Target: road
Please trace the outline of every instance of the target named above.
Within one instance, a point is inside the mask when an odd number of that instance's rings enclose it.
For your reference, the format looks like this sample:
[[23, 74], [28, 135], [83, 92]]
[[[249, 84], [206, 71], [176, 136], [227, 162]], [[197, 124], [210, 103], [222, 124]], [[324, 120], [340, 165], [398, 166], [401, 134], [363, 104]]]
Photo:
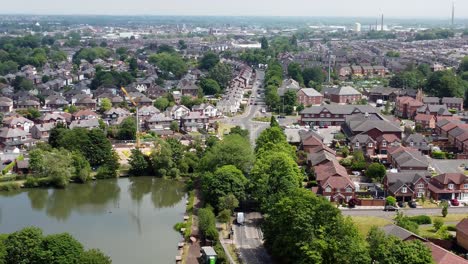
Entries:
[[[342, 211], [343, 215], [352, 216], [370, 216], [381, 217], [391, 219], [395, 218], [396, 212], [386, 212], [381, 209], [346, 209]], [[420, 208], [412, 209], [408, 208], [406, 209], [400, 209], [400, 212], [402, 212], [406, 215], [412, 216], [417, 215], [441, 215], [441, 208]], [[448, 214], [457, 214], [468, 213], [468, 207], [448, 207]]]
[[[253, 118], [257, 116], [266, 116], [259, 111], [267, 106], [263, 105], [257, 105], [249, 103], [246, 107], [245, 112], [241, 115], [233, 117], [225, 118], [222, 122], [232, 125], [241, 127], [250, 131], [250, 139], [253, 146], [256, 139], [263, 130], [269, 127], [269, 123], [252, 121]], [[264, 104], [263, 99], [257, 98], [259, 86], [263, 84], [265, 74], [264, 71], [257, 70], [256, 79], [252, 88], [252, 96], [256, 99], [251, 99], [257, 103]]]
[[461, 173], [465, 172], [463, 170], [465, 165], [468, 165], [468, 160], [464, 159], [456, 160], [445, 160], [435, 159], [428, 157], [429, 164], [435, 169], [437, 173]]
[[255, 264], [268, 264], [272, 262], [268, 254], [263, 246], [262, 235], [261, 231], [259, 227], [259, 222], [262, 218], [261, 214], [253, 212], [254, 213], [245, 213], [245, 221], [244, 225], [234, 225], [234, 242], [240, 254], [239, 253], [242, 263]]

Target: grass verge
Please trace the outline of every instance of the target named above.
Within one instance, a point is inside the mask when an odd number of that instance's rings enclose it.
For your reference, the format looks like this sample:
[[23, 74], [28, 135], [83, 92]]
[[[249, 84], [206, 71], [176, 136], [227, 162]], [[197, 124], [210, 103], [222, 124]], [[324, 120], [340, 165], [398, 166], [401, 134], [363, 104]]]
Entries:
[[351, 216], [352, 221], [355, 223], [361, 236], [366, 237], [372, 226], [382, 227], [387, 225], [392, 224], [392, 221], [383, 218], [371, 216]]

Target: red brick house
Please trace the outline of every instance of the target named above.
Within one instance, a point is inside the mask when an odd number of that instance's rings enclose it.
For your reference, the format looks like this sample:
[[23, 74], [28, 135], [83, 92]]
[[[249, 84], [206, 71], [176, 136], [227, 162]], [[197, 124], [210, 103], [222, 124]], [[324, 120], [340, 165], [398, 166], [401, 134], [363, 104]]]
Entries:
[[394, 173], [388, 173], [384, 178], [383, 182], [384, 188], [387, 196], [393, 196], [399, 201], [410, 201], [415, 199], [424, 197], [428, 197], [429, 194], [427, 190], [428, 186], [428, 182], [427, 177], [430, 176], [428, 172], [420, 171], [422, 172], [409, 171], [404, 172]]
[[422, 102], [417, 100], [417, 99], [407, 96], [402, 96], [404, 97], [398, 97], [396, 101], [395, 108], [395, 115], [399, 117], [412, 119], [416, 115], [417, 111], [420, 107], [424, 105]]
[[398, 169], [398, 171], [427, 171], [429, 166], [427, 159], [419, 150], [400, 146], [401, 147], [396, 147], [388, 149], [388, 161], [392, 166], [394, 168]]
[[422, 129], [426, 130], [431, 129], [435, 129], [436, 121], [436, 119], [434, 115], [428, 114], [423, 114], [419, 113], [421, 114], [417, 114], [414, 119], [416, 126], [420, 126]]
[[463, 98], [448, 97], [444, 97], [443, 99], [442, 97], [442, 104], [444, 104], [450, 109], [455, 109], [458, 111], [463, 111]]
[[297, 93], [297, 97], [298, 103], [303, 105], [306, 106], [314, 105], [318, 105], [322, 104], [323, 100], [323, 95], [314, 89], [312, 88], [301, 88]]
[[324, 92], [326, 98], [330, 99], [331, 102], [343, 104], [349, 104], [354, 103], [358, 101], [362, 98], [362, 94], [352, 87], [350, 86], [341, 86], [343, 87], [325, 89]]
[[349, 177], [345, 168], [335, 159], [335, 160], [324, 163], [314, 167], [314, 173], [318, 184], [318, 188], [313, 189], [314, 192], [325, 197], [327, 200], [337, 202], [347, 202], [351, 199], [355, 197], [355, 188], [354, 184]]
[[445, 199], [445, 200], [456, 199], [463, 201], [468, 201], [468, 176], [461, 173], [444, 173], [446, 174], [441, 174], [430, 179], [428, 187], [431, 196], [434, 200], [438, 200]]
[[468, 250], [468, 218], [466, 218], [464, 219], [456, 225], [456, 240], [458, 245], [466, 250]]

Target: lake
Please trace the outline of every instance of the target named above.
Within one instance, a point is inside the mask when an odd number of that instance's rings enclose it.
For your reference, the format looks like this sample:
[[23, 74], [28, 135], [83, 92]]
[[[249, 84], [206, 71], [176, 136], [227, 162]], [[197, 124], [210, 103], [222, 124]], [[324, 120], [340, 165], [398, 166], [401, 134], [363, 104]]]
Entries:
[[177, 252], [177, 243], [182, 240], [182, 236], [173, 229], [174, 224], [182, 221], [185, 209], [186, 195], [183, 183], [179, 182], [148, 177], [100, 180], [84, 184], [71, 184], [65, 189], [26, 189], [10, 192], [0, 192], [0, 233], [10, 233], [28, 226], [37, 226], [43, 229], [45, 234], [68, 232], [84, 244], [85, 248], [98, 248], [111, 257], [114, 264], [123, 264], [174, 263]]

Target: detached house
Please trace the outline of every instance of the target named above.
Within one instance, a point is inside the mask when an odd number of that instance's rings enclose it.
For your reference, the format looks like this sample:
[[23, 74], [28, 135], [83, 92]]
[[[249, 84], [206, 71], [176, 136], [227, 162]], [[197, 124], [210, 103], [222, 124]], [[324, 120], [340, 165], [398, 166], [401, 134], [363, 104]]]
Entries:
[[96, 119], [98, 118], [98, 114], [95, 113], [95, 112], [88, 109], [83, 109], [85, 110], [81, 110], [73, 114], [72, 117], [73, 120], [83, 120]]
[[298, 103], [303, 105], [306, 106], [317, 105], [321, 105], [323, 101], [323, 95], [314, 89], [312, 88], [302, 88], [296, 93], [297, 97]]
[[330, 100], [331, 102], [343, 104], [350, 104], [354, 103], [358, 101], [362, 98], [362, 94], [352, 87], [350, 86], [341, 86], [343, 87], [325, 89], [324, 92], [324, 96]]
[[463, 201], [468, 201], [468, 177], [462, 173], [444, 173], [430, 179], [428, 187], [432, 198], [435, 200], [439, 200], [443, 199], [447, 200], [456, 199]]
[[85, 128], [90, 130], [95, 128], [99, 128], [99, 122], [97, 118], [95, 118], [91, 119], [74, 120], [70, 123], [69, 127], [70, 129], [77, 128]]
[[416, 171], [427, 171], [429, 166], [427, 159], [421, 152], [415, 149], [403, 147], [395, 147], [397, 148], [392, 148], [388, 150], [389, 155], [388, 156], [388, 161], [392, 166], [400, 171], [409, 171], [407, 170]]
[[81, 100], [76, 101], [75, 106], [80, 107], [81, 107], [92, 110], [96, 110], [96, 108], [97, 104], [95, 100], [88, 96], [86, 96], [80, 99]]
[[463, 98], [445, 97], [443, 98], [442, 99], [442, 104], [444, 104], [450, 109], [455, 109], [458, 111], [463, 111]]
[[104, 119], [110, 123], [108, 124], [116, 125], [120, 124], [122, 121], [130, 115], [130, 113], [128, 110], [121, 108], [115, 108], [113, 107], [104, 113]]
[[169, 130], [171, 124], [174, 120], [173, 118], [162, 113], [157, 113], [152, 116], [148, 119], [145, 120], [145, 127], [149, 130], [154, 131], [165, 130]]
[[168, 108], [166, 111], [170, 117], [171, 116], [174, 119], [178, 120], [182, 117], [186, 115], [190, 112], [190, 109], [183, 105], [175, 105], [175, 106]]
[[12, 116], [4, 118], [2, 122], [4, 126], [11, 128], [18, 128], [27, 132], [29, 132], [30, 129], [33, 125], [34, 127], [34, 122], [22, 116], [16, 115], [14, 116]]
[[387, 194], [386, 195], [394, 196], [398, 201], [410, 201], [415, 199], [430, 196], [427, 190], [428, 186], [428, 180], [427, 180], [430, 175], [426, 170], [426, 172], [422, 171], [415, 172], [405, 171], [406, 172], [392, 173], [388, 173], [384, 178], [383, 182], [384, 188]]
[[4, 147], [16, 147], [21, 148], [25, 146], [29, 146], [33, 145], [34, 141], [31, 140], [31, 134], [21, 129], [17, 128], [3, 127], [5, 128], [0, 129], [0, 144]]
[[34, 126], [31, 128], [31, 132], [32, 138], [36, 139], [40, 139], [46, 141], [48, 140], [50, 133], [51, 130], [55, 127], [55, 123], [46, 123], [42, 124], [38, 124]]
[[7, 97], [0, 97], [0, 112], [3, 113], [8, 113], [13, 111], [13, 100]]
[[412, 119], [417, 114], [417, 110], [424, 105], [423, 103], [411, 97], [407, 96], [402, 96], [404, 97], [398, 97], [396, 101], [395, 108], [395, 115], [399, 117]]
[[198, 112], [205, 116], [210, 117], [208, 118], [213, 118], [218, 116], [218, 112], [217, 108], [210, 104], [206, 104], [204, 103], [200, 105], [194, 105], [192, 108], [193, 112]]
[[197, 112], [190, 112], [186, 115], [181, 117], [181, 126], [183, 130], [188, 132], [191, 131], [198, 131], [198, 129], [207, 129], [209, 124], [209, 117], [204, 115], [203, 113]]

